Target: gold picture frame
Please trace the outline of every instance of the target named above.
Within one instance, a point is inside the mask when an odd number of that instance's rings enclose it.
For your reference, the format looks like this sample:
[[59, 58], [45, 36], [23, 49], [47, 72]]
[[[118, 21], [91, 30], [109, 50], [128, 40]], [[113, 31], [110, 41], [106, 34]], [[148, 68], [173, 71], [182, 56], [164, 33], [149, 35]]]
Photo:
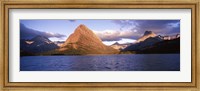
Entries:
[[[138, 90], [159, 91], [163, 90], [176, 91], [199, 91], [200, 89], [200, 82], [199, 78], [200, 64], [198, 55], [199, 49], [198, 43], [199, 37], [199, 4], [200, 2], [198, 0], [184, 1], [129, 1], [131, 0], [123, 1], [108, 0], [100, 1], [72, 1], [74, 0], [66, 1], [56, 1], [58, 2], [50, 1], [33, 1], [35, 0], [27, 1], [10, 1], [4, 0], [6, 1], [1, 1], [1, 27], [1, 38], [0, 36], [1, 44], [0, 42], [1, 54], [0, 66], [1, 76], [2, 76], [0, 80], [1, 82], [0, 86], [1, 90], [9, 91], [34, 90], [39, 91], [44, 90], [44, 91], [53, 89], [58, 90], [97, 90], [95, 91], [103, 90], [107, 90], [111, 91], [118, 90]], [[192, 13], [192, 27], [191, 31], [192, 35], [192, 82], [164, 82], [166, 83], [158, 82], [125, 82], [127, 83], [121, 82], [117, 83], [105, 82], [101, 83], [93, 82], [74, 83], [76, 82], [70, 83], [57, 83], [53, 82], [51, 83], [47, 82], [43, 83], [35, 82], [34, 83], [28, 82], [9, 82], [9, 71], [8, 73], [9, 66], [8, 68], [9, 56], [8, 54], [9, 46], [8, 42], [9, 40], [8, 36], [9, 32], [9, 21], [8, 23], [9, 17], [9, 9], [16, 9], [14, 8], [19, 9], [48, 9], [46, 8], [52, 9], [54, 8], [59, 9], [68, 8], [72, 9], [73, 8], [77, 8], [81, 9], [84, 8], [107, 9], [133, 9], [131, 8], [139, 9], [137, 8], [144, 9], [191, 9]]]

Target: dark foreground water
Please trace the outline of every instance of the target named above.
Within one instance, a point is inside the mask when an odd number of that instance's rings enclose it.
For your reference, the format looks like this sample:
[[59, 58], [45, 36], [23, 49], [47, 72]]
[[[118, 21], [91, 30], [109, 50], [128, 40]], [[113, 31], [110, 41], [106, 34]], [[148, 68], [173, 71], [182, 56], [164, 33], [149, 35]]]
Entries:
[[179, 71], [180, 69], [180, 54], [120, 54], [118, 55], [100, 55], [76, 56], [29, 56], [21, 57], [20, 62], [20, 70], [23, 71]]

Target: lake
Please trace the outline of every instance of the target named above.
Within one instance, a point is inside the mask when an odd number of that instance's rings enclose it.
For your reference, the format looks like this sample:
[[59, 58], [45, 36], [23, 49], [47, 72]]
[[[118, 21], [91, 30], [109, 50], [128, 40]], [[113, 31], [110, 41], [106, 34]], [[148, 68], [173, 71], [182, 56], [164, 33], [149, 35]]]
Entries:
[[24, 56], [20, 58], [20, 71], [180, 71], [180, 54], [118, 54], [114, 55], [95, 55], [75, 56]]

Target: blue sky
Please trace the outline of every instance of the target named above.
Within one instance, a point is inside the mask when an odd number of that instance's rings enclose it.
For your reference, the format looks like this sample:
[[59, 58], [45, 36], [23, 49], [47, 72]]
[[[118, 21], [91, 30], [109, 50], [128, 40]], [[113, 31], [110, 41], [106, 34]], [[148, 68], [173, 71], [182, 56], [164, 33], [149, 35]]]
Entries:
[[[77, 26], [81, 25], [79, 24], [83, 24], [85, 25], [90, 29], [98, 36], [100, 37], [105, 44], [109, 45], [115, 42], [124, 43], [128, 42], [132, 43], [140, 37], [142, 36], [145, 31], [152, 31], [160, 35], [174, 35], [178, 33], [180, 33], [180, 21], [178, 20], [63, 20], [65, 19], [59, 20], [47, 20], [41, 19], [43, 20], [20, 20], [20, 25], [21, 27], [21, 23], [25, 28], [26, 26], [25, 30], [30, 29], [29, 31], [39, 32], [36, 34], [42, 34], [47, 37], [53, 41], [62, 40], [60, 41], [65, 41], [68, 37], [69, 35], [73, 33]], [[23, 29], [20, 27], [20, 31], [22, 34]]]

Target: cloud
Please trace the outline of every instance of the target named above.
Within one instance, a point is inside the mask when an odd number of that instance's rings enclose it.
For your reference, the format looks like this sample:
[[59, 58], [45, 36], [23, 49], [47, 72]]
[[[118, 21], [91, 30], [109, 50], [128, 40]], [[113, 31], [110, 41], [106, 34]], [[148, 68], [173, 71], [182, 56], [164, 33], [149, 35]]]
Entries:
[[102, 40], [103, 41], [119, 41], [123, 39], [131, 39], [136, 40], [143, 35], [145, 31], [152, 31], [156, 33], [156, 34], [163, 35], [173, 35], [179, 33], [180, 33], [180, 21], [178, 20], [113, 20], [112, 22], [120, 26], [120, 29], [118, 30], [109, 30], [109, 29], [101, 31], [94, 31], [96, 35], [100, 37]]
[[76, 20], [68, 20], [71, 22], [76, 22]]
[[49, 38], [52, 37], [61, 38], [66, 36], [58, 33], [46, 32], [39, 32], [42, 34], [39, 34]]
[[34, 37], [38, 35], [44, 36], [48, 38], [50, 38], [54, 37], [59, 38], [66, 37], [66, 35], [61, 34], [57, 33], [47, 32], [38, 31], [27, 27], [23, 24], [20, 23], [20, 38], [23, 39], [29, 39]]
[[129, 29], [127, 30], [135, 31], [136, 29], [137, 33], [142, 34], [147, 30], [150, 31], [152, 31], [158, 34], [164, 35], [175, 34], [180, 32], [180, 20], [113, 20], [113, 23], [120, 25], [121, 28], [120, 29], [121, 31]]
[[109, 30], [105, 30], [101, 31], [94, 31], [94, 33], [98, 36], [99, 36], [102, 41], [118, 41], [124, 39], [135, 39], [140, 37], [140, 35], [134, 31], [130, 31], [130, 30], [123, 31]]
[[137, 40], [129, 39], [122, 39], [118, 41], [103, 41], [103, 43], [109, 46], [117, 42], [120, 44], [133, 43]]

